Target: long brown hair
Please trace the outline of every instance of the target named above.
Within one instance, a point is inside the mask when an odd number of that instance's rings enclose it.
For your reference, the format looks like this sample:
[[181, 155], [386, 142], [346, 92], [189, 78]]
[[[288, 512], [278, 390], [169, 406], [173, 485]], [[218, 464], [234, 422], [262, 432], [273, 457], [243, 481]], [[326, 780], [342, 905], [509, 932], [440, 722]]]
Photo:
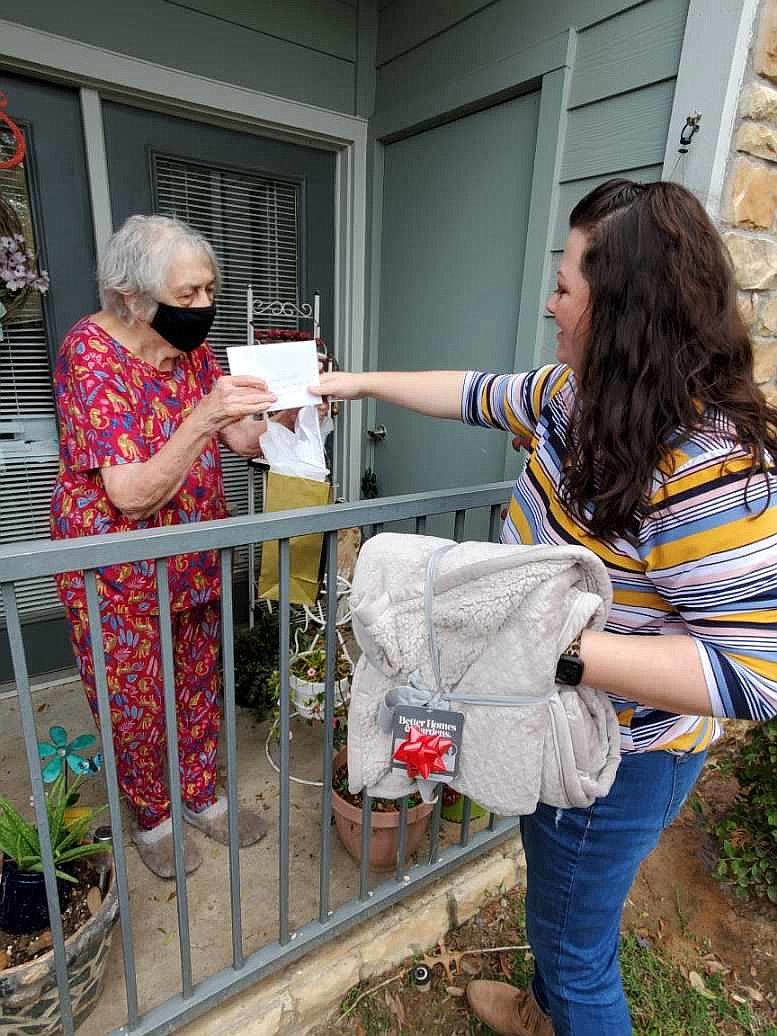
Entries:
[[731, 264], [720, 237], [700, 203], [686, 188], [671, 182], [640, 184], [624, 179], [611, 179], [586, 195], [571, 212], [570, 226], [588, 237], [580, 268], [590, 290], [590, 333], [580, 374], [578, 399], [562, 482], [562, 497], [574, 515], [597, 537], [632, 536], [647, 510], [655, 471], [670, 460], [671, 442], [679, 432], [707, 426], [712, 412], [733, 423], [740, 446], [754, 458], [751, 474], [769, 469], [777, 455], [777, 410], [769, 406], [752, 378], [752, 344], [736, 305], [736, 288]]

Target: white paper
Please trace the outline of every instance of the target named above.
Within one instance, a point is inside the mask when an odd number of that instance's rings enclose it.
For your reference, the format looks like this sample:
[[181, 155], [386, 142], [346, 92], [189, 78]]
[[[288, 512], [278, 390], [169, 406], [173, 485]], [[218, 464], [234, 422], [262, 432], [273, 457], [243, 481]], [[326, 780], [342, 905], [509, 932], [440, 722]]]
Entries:
[[268, 389], [279, 398], [271, 407], [272, 411], [282, 410], [320, 404], [322, 400], [308, 391], [308, 385], [319, 384], [319, 371], [315, 340], [298, 341], [227, 347], [227, 354], [231, 376], [249, 375], [265, 379]]

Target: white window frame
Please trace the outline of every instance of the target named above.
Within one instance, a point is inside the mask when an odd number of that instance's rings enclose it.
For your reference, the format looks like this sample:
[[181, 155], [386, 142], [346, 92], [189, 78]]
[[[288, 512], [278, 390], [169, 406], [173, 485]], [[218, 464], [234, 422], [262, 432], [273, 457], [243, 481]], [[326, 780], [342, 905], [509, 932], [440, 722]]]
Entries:
[[[80, 92], [96, 250], [99, 256], [113, 228], [101, 106], [102, 100], [114, 100], [181, 117], [230, 126], [239, 131], [275, 137], [336, 153], [335, 222], [334, 348], [343, 369], [362, 370], [364, 365], [364, 309], [365, 301], [367, 120], [173, 69], [0, 19], [0, 68], [78, 87]], [[344, 498], [358, 500], [362, 464], [361, 403], [354, 402], [342, 407], [338, 431], [339, 480]]]

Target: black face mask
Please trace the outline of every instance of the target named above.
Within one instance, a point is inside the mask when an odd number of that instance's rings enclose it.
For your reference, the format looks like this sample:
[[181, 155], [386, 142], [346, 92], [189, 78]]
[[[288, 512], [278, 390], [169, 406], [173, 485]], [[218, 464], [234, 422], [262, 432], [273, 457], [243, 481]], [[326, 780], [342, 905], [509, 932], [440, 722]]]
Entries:
[[215, 318], [217, 306], [197, 307], [178, 307], [159, 302], [156, 314], [150, 325], [160, 336], [181, 352], [189, 353], [202, 344], [205, 340]]

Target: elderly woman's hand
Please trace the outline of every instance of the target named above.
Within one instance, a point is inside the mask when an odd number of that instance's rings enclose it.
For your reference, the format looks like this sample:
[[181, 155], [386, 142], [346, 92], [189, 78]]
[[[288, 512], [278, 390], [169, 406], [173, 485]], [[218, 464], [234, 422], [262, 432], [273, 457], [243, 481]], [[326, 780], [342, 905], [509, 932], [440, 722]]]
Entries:
[[264, 380], [254, 377], [246, 376], [224, 376], [218, 379], [212, 391], [199, 403], [194, 412], [198, 419], [205, 422], [207, 432], [212, 435], [218, 434], [222, 429], [250, 415], [263, 414], [277, 400], [277, 396], [270, 392]]

